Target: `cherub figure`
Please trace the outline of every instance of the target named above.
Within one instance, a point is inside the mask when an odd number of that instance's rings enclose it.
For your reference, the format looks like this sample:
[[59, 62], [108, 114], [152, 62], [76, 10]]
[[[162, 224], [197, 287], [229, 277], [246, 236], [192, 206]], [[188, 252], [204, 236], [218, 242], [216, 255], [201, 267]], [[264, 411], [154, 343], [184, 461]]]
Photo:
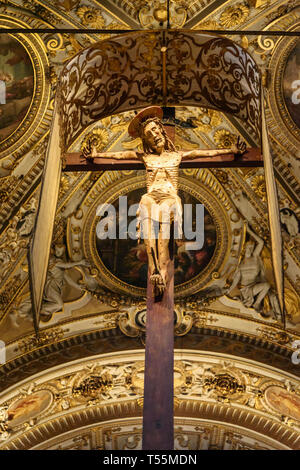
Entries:
[[168, 136], [161, 120], [164, 111], [159, 107], [151, 106], [138, 113], [131, 122], [128, 129], [129, 134], [134, 138], [138, 137], [142, 138], [143, 152], [129, 151], [98, 153], [95, 147], [83, 155], [91, 161], [96, 157], [109, 158], [118, 160], [127, 159], [137, 159], [143, 162], [146, 168], [147, 193], [142, 196], [139, 207], [138, 215], [147, 251], [150, 276], [150, 282], [154, 285], [154, 297], [162, 295], [167, 283], [167, 270], [170, 257], [169, 248], [170, 234], [170, 226], [173, 222], [176, 238], [180, 238], [182, 231], [182, 208], [181, 201], [178, 195], [178, 184], [179, 166], [182, 160], [201, 157], [211, 157], [223, 154], [243, 154], [246, 148], [245, 143], [238, 142], [233, 147], [225, 149], [209, 150], [200, 149], [189, 151], [178, 151]]

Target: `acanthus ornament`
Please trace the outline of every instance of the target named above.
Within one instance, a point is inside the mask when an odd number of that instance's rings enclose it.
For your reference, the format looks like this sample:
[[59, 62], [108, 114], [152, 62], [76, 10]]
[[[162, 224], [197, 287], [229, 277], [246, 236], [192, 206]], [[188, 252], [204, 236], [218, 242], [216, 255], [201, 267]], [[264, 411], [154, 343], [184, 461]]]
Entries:
[[94, 129], [84, 137], [83, 141], [81, 145], [81, 151], [87, 151], [91, 149], [92, 148], [96, 148], [97, 151], [100, 152], [106, 147], [109, 142], [109, 134], [107, 130], [99, 127]]
[[25, 353], [32, 350], [50, 343], [56, 342], [63, 338], [68, 329], [56, 328], [45, 331], [41, 331], [38, 338], [34, 335], [30, 336], [29, 337], [19, 341], [17, 350]]
[[237, 137], [229, 131], [226, 129], [220, 129], [215, 132], [214, 136], [214, 140], [219, 148], [230, 148], [236, 141]]
[[81, 19], [82, 24], [91, 28], [93, 28], [102, 29], [105, 25], [105, 21], [99, 9], [98, 9], [85, 5], [79, 7], [76, 11], [77, 16]]
[[[126, 308], [119, 316], [118, 321], [118, 325], [121, 330], [126, 336], [133, 337], [140, 337], [142, 342], [144, 342], [144, 337], [146, 329], [146, 319], [147, 311], [145, 306], [141, 304], [137, 307]], [[182, 308], [178, 308], [174, 310], [174, 331], [176, 336], [184, 336], [189, 332], [193, 325], [193, 316], [186, 312]]]
[[242, 3], [240, 3], [233, 6], [231, 6], [227, 7], [223, 12], [220, 17], [220, 23], [222, 27], [226, 28], [230, 28], [243, 24], [246, 20], [248, 18], [250, 10], [249, 7]]
[[266, 192], [265, 179], [263, 175], [257, 175], [253, 177], [251, 181], [251, 186], [256, 195], [264, 202], [266, 202]]
[[76, 386], [72, 390], [72, 395], [75, 397], [80, 398], [78, 397], [93, 399], [98, 398], [99, 394], [104, 393], [113, 388], [113, 379], [111, 375], [105, 372], [101, 374], [92, 374], [81, 382]]
[[[142, 27], [145, 28], [156, 29], [165, 25], [167, 21], [168, 15], [166, 3], [159, 0], [152, 2], [145, 0], [138, 13], [138, 17]], [[187, 17], [187, 9], [188, 5], [186, 0], [171, 0], [169, 6], [170, 24], [172, 28], [181, 28], [185, 24]]]

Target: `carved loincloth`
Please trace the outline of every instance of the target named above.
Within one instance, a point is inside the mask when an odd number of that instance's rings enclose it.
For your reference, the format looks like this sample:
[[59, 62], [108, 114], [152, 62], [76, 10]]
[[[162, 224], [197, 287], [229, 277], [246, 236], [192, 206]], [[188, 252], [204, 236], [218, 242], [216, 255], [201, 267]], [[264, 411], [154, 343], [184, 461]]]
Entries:
[[156, 223], [167, 224], [174, 222], [174, 230], [177, 238], [182, 238], [182, 206], [180, 197], [178, 195], [170, 193], [157, 189], [156, 189], [142, 196], [137, 213], [138, 223], [140, 227], [147, 219], [149, 219]]

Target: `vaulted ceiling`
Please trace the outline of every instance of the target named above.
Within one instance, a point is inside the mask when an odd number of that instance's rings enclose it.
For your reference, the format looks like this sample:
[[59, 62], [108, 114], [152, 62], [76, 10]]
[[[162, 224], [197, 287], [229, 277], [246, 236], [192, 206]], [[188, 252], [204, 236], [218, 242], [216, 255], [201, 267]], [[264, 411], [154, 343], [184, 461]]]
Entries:
[[[55, 310], [47, 304], [41, 317], [39, 338], [35, 335], [30, 307], [27, 254], [36, 214], [55, 96], [62, 66], [78, 52], [109, 35], [94, 33], [58, 33], [55, 28], [130, 30], [166, 28], [166, 2], [142, 0], [40, 0], [0, 1], [0, 28], [50, 28], [54, 33], [0, 35], [0, 78], [10, 94], [6, 104], [0, 103], [0, 338], [4, 343], [0, 371], [0, 449], [139, 449], [141, 442], [145, 324], [145, 290], [136, 273], [143, 263], [134, 246], [98, 245], [95, 237], [96, 207], [127, 193], [135, 203], [144, 186], [144, 171], [62, 172], [52, 245], [64, 246], [64, 261], [74, 264], [65, 270], [63, 284], [59, 286], [61, 306]], [[260, 259], [268, 283], [274, 288], [263, 168], [191, 169], [181, 170], [179, 184], [182, 196], [187, 202], [194, 198], [206, 207], [206, 236], [213, 241], [213, 251], [203, 270], [187, 269], [179, 263], [177, 287], [175, 291], [175, 449], [299, 449], [300, 427], [300, 366], [292, 355], [300, 338], [300, 309], [299, 158], [300, 124], [297, 106], [290, 96], [294, 82], [300, 80], [299, 39], [295, 36], [247, 35], [247, 31], [300, 31], [300, 4], [296, 1], [250, 0], [246, 1], [170, 0], [170, 25], [182, 29], [239, 30], [240, 35], [227, 35], [246, 49], [258, 64], [263, 77], [266, 116], [281, 211], [287, 317], [286, 329], [267, 296], [260, 312], [244, 302], [240, 294], [230, 295], [228, 289], [244, 255], [245, 241], [253, 238], [247, 227], [265, 244]], [[176, 147], [184, 149], [229, 147], [239, 134], [251, 148], [260, 145], [250, 127], [223, 113], [198, 107], [176, 107]], [[81, 151], [91, 140], [100, 152], [139, 148], [141, 141], [129, 138], [127, 127], [134, 114], [134, 110], [105, 118], [83, 132], [70, 151]]]

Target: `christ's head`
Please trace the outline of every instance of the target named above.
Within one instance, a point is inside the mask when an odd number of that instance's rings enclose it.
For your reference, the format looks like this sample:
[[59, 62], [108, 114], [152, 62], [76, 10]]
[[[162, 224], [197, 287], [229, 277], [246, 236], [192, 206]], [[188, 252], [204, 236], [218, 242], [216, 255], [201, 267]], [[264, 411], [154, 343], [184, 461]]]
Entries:
[[156, 122], [153, 120], [151, 120], [144, 126], [143, 131], [143, 140], [145, 140], [148, 145], [156, 152], [160, 154], [164, 149], [165, 148], [166, 140], [164, 136], [162, 126], [161, 126]]
[[169, 138], [160, 119], [156, 117], [150, 117], [140, 125], [140, 135], [142, 139], [144, 152], [147, 153], [151, 153], [160, 154], [164, 151], [174, 151], [175, 147]]

